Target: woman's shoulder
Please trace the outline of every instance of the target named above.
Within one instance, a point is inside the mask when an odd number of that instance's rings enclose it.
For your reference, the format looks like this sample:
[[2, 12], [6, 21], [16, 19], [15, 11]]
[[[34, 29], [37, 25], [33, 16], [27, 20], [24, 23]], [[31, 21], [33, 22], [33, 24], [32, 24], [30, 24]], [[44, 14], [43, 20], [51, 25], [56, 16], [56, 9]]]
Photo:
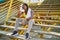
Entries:
[[28, 8], [29, 11], [34, 11], [30, 8]]
[[28, 10], [31, 10], [31, 8], [28, 8]]

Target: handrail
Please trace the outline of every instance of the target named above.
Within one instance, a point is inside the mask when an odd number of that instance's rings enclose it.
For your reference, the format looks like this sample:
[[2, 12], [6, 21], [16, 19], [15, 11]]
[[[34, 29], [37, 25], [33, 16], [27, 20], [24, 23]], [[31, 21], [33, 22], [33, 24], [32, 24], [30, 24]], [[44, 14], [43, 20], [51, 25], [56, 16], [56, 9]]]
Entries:
[[[6, 11], [7, 11], [8, 8], [5, 8], [7, 9], [3, 9]], [[16, 6], [12, 7], [12, 9], [16, 8], [14, 7]], [[3, 13], [7, 13], [5, 12], [3, 12]], [[2, 12], [1, 12], [1, 13], [2, 13]]]
[[[1, 16], [0, 17], [1, 19], [0, 20], [2, 20], [2, 23], [5, 20], [6, 14], [7, 14], [8, 8], [9, 7], [10, 1], [7, 6], [5, 6], [6, 4], [2, 5], [2, 7], [0, 8], [1, 10], [0, 10]], [[20, 4], [20, 2], [14, 1], [12, 5], [12, 9], [17, 9], [17, 7]], [[14, 10], [12, 11], [13, 13], [9, 17], [11, 17], [12, 15], [16, 14], [16, 13], [18, 10], [14, 12], [13, 12]], [[2, 15], [3, 14], [3, 15]], [[3, 20], [2, 20], [3, 19]]]
[[[17, 5], [13, 7], [11, 8], [15, 8]], [[6, 14], [2, 15], [1, 17], [5, 15]], [[3, 13], [6, 13], [7, 9], [6, 11]], [[12, 9], [14, 10], [16, 9]], [[16, 12], [17, 11], [15, 11], [15, 12]], [[14, 13], [14, 12], [13, 11], [13, 13]]]
[[[0, 10], [0, 12], [6, 9], [2, 8], [4, 9]], [[13, 7], [16, 3], [12, 5]], [[16, 2], [16, 1], [15, 0], [15, 2]], [[8, 5], [9, 5], [9, 4], [8, 3]], [[8, 6], [7, 5], [7, 7], [8, 7]]]
[[7, 5], [4, 5], [1, 9], [5, 8], [8, 4], [10, 1], [9, 1], [5, 4]]
[[[3, 17], [1, 19], [4, 19], [5, 20], [4, 18], [6, 17]], [[2, 22], [3, 20], [0, 21]], [[9, 17], [11, 17], [11, 15]], [[16, 12], [15, 13], [13, 12], [15, 14]], [[5, 15], [6, 15], [6, 14]], [[13, 14], [12, 14], [13, 15]]]
[[6, 8], [1, 10], [0, 11], [0, 12], [4, 11]]
[[6, 18], [5, 25], [6, 23], [6, 22], [8, 19], [11, 11], [11, 7], [12, 7], [13, 0], [10, 0], [10, 4], [8, 12]]
[[0, 4], [0, 6], [7, 3], [8, 1], [5, 2]]
[[[13, 4], [16, 4], [17, 1], [14, 1]], [[9, 3], [11, 1], [6, 2]], [[4, 4], [3, 8], [5, 6]]]

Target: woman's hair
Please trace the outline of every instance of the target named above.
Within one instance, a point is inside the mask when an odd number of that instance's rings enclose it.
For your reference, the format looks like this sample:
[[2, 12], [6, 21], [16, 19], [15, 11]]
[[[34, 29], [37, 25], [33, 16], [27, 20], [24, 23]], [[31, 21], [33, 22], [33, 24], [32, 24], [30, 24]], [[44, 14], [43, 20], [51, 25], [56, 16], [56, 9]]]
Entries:
[[25, 10], [25, 13], [29, 12], [28, 11], [28, 5], [25, 3], [22, 4], [25, 5], [27, 8], [27, 10]]

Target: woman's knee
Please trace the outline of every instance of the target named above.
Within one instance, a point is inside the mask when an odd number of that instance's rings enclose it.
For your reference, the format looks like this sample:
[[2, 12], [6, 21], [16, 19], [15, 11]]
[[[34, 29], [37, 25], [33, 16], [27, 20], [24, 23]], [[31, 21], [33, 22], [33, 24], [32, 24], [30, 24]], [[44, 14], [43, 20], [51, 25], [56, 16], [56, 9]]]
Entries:
[[34, 22], [34, 20], [32, 19], [29, 20], [32, 22]]

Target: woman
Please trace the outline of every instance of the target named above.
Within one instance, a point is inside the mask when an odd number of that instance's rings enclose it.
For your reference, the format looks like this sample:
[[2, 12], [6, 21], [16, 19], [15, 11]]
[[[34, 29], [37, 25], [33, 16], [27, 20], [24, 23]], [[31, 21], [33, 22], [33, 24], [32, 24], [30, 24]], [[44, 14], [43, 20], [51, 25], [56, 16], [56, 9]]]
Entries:
[[19, 23], [21, 19], [19, 18], [21, 15], [21, 13], [22, 15], [24, 11], [26, 15], [26, 16], [22, 21], [22, 25], [26, 24], [27, 21], [28, 23], [28, 27], [25, 35], [27, 40], [27, 38], [28, 38], [30, 30], [31, 30], [33, 23], [34, 22], [32, 18], [33, 14], [32, 10], [30, 9], [26, 3], [24, 3], [20, 5], [20, 12], [19, 10], [17, 17], [18, 15], [18, 18], [16, 18], [15, 29], [12, 35], [13, 35], [17, 34], [18, 26], [19, 28]]

